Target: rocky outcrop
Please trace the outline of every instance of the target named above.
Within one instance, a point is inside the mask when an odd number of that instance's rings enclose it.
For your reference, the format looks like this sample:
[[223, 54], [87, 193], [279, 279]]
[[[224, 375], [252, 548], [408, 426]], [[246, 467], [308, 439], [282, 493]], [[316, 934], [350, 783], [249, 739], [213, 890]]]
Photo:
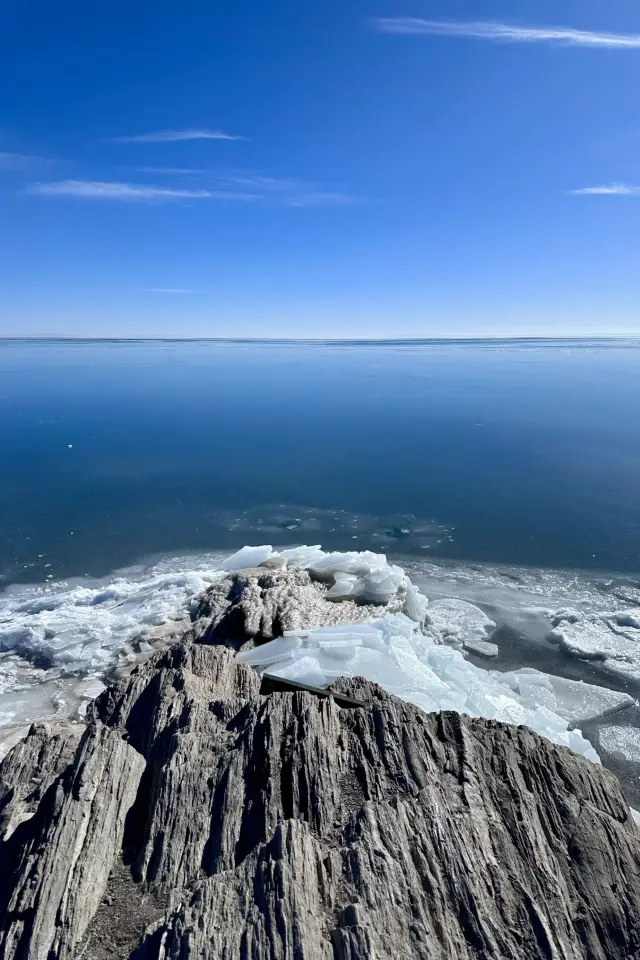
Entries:
[[[244, 571], [227, 577], [210, 587], [199, 600], [194, 612], [194, 638], [207, 643], [218, 643], [237, 649], [281, 636], [284, 632], [347, 622], [358, 622], [380, 615], [380, 607], [364, 605], [347, 599], [337, 603], [327, 599], [328, 583], [313, 579], [308, 569], [271, 569], [263, 567]], [[398, 598], [385, 605], [386, 613], [401, 609], [403, 598], [401, 593]]]
[[96, 700], [82, 735], [36, 728], [0, 765], [4, 808], [21, 803], [20, 813], [1, 845], [0, 957], [4, 960], [75, 960], [199, 958], [274, 960], [377, 960], [400, 957], [436, 960], [629, 960], [640, 957], [640, 836], [612, 774], [522, 729], [447, 713], [427, 715], [364, 681], [340, 681], [341, 691], [367, 704], [350, 710], [306, 692], [261, 694], [259, 677], [224, 648], [189, 641], [155, 656]]

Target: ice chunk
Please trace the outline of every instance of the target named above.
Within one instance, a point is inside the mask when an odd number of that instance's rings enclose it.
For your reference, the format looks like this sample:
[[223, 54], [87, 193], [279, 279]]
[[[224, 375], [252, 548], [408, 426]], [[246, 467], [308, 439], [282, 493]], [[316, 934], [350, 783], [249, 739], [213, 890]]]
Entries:
[[602, 728], [599, 732], [599, 741], [601, 746], [607, 753], [620, 755], [628, 762], [640, 764], [640, 729], [628, 726], [611, 726]]
[[426, 617], [427, 625], [446, 642], [455, 641], [462, 642], [475, 639], [486, 641], [496, 625], [482, 610], [473, 604], [463, 600], [453, 599], [443, 599], [432, 602], [429, 606]]
[[412, 620], [418, 623], [422, 623], [427, 615], [428, 605], [428, 600], [424, 595], [420, 593], [417, 587], [410, 585], [407, 591], [404, 607], [404, 613]]
[[287, 561], [289, 565], [304, 568], [310, 567], [315, 562], [325, 556], [324, 552], [318, 544], [313, 546], [303, 546], [279, 551], [277, 555], [281, 557]]
[[350, 598], [355, 599], [363, 595], [363, 586], [361, 581], [356, 576], [338, 579], [328, 591], [326, 595], [328, 599], [339, 600]]
[[269, 675], [304, 683], [311, 686], [327, 686], [329, 679], [318, 663], [316, 657], [304, 657], [286, 664], [279, 664], [273, 667], [268, 671]]
[[470, 652], [489, 659], [498, 657], [499, 653], [499, 647], [494, 643], [477, 639], [466, 639], [463, 644], [465, 649]]
[[356, 599], [365, 604], [383, 605], [388, 603], [397, 594], [399, 587], [410, 583], [401, 567], [387, 563], [386, 555], [373, 553], [369, 551], [357, 552], [338, 552], [326, 553], [318, 548], [299, 548], [295, 550], [282, 551], [280, 555], [286, 559], [290, 565], [306, 567], [317, 578], [326, 582], [334, 581], [327, 594], [328, 598], [333, 600]]
[[561, 621], [548, 635], [548, 639], [556, 643], [568, 654], [582, 659], [603, 660], [610, 658], [634, 659], [639, 653], [640, 632], [637, 638], [629, 637], [620, 627], [620, 633], [612, 630], [607, 616], [590, 618], [582, 618], [575, 621]]
[[640, 826], [640, 812], [639, 812], [633, 808], [630, 808], [630, 812], [633, 819], [638, 826]]
[[242, 662], [252, 666], [266, 667], [274, 663], [288, 659], [295, 650], [301, 647], [302, 642], [298, 636], [292, 636], [291, 637], [279, 638], [269, 642], [257, 648], [241, 652], [237, 654], [237, 659]]
[[549, 680], [556, 699], [556, 712], [568, 720], [570, 724], [578, 724], [603, 718], [635, 704], [634, 698], [623, 692], [613, 691], [603, 687], [579, 681], [550, 676]]
[[572, 680], [550, 675], [531, 669], [523, 669], [514, 673], [501, 675], [519, 694], [524, 703], [533, 708], [538, 705], [547, 707], [565, 719], [571, 725], [576, 725], [602, 718], [634, 704], [634, 700], [630, 695], [585, 682]]
[[265, 561], [269, 559], [273, 553], [273, 548], [269, 545], [252, 547], [246, 546], [229, 557], [224, 560], [221, 565], [222, 569], [228, 572], [234, 572], [249, 568], [260, 566]]

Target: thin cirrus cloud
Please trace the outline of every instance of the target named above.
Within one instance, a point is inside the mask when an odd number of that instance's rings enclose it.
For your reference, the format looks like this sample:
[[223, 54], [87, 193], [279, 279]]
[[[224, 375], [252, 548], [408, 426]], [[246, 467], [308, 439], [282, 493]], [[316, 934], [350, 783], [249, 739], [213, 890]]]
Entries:
[[[28, 188], [30, 193], [53, 197], [64, 197], [85, 200], [94, 200], [157, 203], [185, 200], [266, 201], [272, 199], [291, 207], [340, 206], [356, 202], [356, 198], [345, 194], [321, 191], [266, 178], [256, 180], [252, 182], [248, 179], [229, 177], [216, 183], [215, 188], [204, 186], [164, 186], [107, 181], [77, 180], [73, 179], [54, 182], [41, 182], [33, 184]], [[245, 186], [243, 191], [226, 187], [226, 183]]]
[[139, 168], [139, 172], [152, 174], [159, 176], [193, 175], [199, 178], [199, 182], [215, 187], [217, 193], [226, 196], [240, 188], [256, 199], [269, 200], [292, 207], [331, 206], [347, 205], [359, 202], [359, 198], [349, 194], [321, 189], [317, 185], [298, 180], [264, 175], [250, 171], [200, 170], [195, 169], [146, 167]]
[[620, 183], [605, 185], [600, 185], [589, 187], [580, 188], [570, 191], [571, 195], [586, 196], [617, 196], [640, 197], [640, 186]]
[[474, 21], [464, 22], [431, 20], [409, 17], [378, 18], [374, 24], [381, 32], [389, 34], [435, 36], [465, 39], [474, 39], [507, 43], [544, 43], [556, 45], [596, 48], [640, 48], [640, 34], [618, 34], [557, 27], [529, 27], [491, 21]]
[[19, 153], [0, 151], [0, 170], [7, 171], [20, 171], [29, 170], [35, 166], [52, 163], [48, 159]]
[[65, 181], [37, 183], [30, 188], [30, 192], [50, 196], [72, 197], [82, 199], [115, 200], [138, 202], [153, 201], [169, 201], [183, 199], [212, 199], [216, 198], [237, 199], [253, 199], [252, 195], [202, 189], [170, 188], [148, 185], [117, 182], [74, 180], [63, 180]]
[[187, 129], [183, 130], [161, 131], [131, 136], [124, 136], [112, 138], [115, 142], [126, 143], [167, 143], [203, 140], [237, 141], [245, 138], [228, 134], [220, 131], [207, 129]]
[[196, 290], [185, 288], [143, 288], [142, 292], [146, 293], [155, 294], [179, 295], [196, 293]]

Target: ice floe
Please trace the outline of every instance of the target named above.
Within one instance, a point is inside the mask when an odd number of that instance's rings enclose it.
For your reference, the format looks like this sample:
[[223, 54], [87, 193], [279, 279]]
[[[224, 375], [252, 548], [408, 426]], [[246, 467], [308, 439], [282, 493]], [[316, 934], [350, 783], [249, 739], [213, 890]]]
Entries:
[[552, 628], [547, 635], [549, 640], [555, 643], [570, 657], [601, 662], [603, 671], [640, 682], [640, 615], [637, 609], [604, 611], [587, 615], [574, 610], [558, 610], [552, 617]]
[[530, 709], [543, 706], [554, 711], [573, 726], [602, 719], [635, 704], [633, 697], [623, 692], [613, 691], [599, 685], [558, 677], [528, 668], [501, 674], [502, 678]]
[[599, 742], [602, 749], [610, 754], [619, 756], [631, 763], [640, 764], [640, 730], [630, 726], [609, 726], [601, 729], [599, 733]]

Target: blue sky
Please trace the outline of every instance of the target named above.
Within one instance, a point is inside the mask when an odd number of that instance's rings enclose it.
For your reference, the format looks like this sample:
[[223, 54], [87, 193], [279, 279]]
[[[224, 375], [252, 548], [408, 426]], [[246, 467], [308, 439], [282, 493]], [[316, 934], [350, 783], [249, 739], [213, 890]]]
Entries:
[[640, 8], [635, 0], [508, 0], [354, 0], [239, 2], [109, 0], [51, 2], [6, 0], [0, 13], [0, 335], [165, 336], [411, 336], [640, 334]]

